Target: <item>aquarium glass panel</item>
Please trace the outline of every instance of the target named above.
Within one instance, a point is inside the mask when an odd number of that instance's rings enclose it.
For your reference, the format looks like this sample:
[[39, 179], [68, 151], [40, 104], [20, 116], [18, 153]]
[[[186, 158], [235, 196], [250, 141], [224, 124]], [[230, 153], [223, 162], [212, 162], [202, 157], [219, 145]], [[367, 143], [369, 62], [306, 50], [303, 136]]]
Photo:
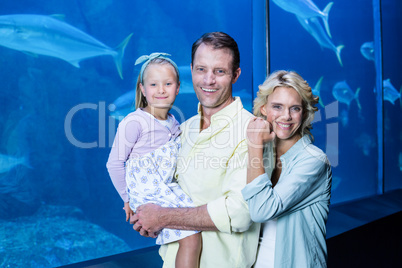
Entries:
[[369, 46], [374, 37], [374, 27], [372, 1], [357, 1], [341, 0], [337, 1], [321, 0], [308, 1], [304, 0], [289, 1], [275, 0], [269, 0], [270, 54], [270, 72], [280, 69], [297, 71], [311, 85], [314, 94], [320, 96], [319, 110], [316, 114], [312, 132], [315, 138], [315, 144], [327, 154], [332, 165], [333, 175], [331, 204], [335, 204], [376, 194], [377, 180], [377, 140], [375, 80], [376, 76], [374, 62], [371, 57]]
[[402, 67], [402, 5], [401, 1], [381, 0], [382, 19], [383, 25], [382, 24], [383, 51], [383, 89], [384, 127], [383, 131], [384, 135], [384, 190], [388, 191], [402, 188], [402, 105], [401, 101], [402, 79], [401, 73]]
[[238, 43], [240, 49], [242, 74], [234, 87], [234, 95], [241, 96], [245, 107], [251, 111], [252, 67], [252, 3], [248, 1], [177, 1], [101, 0], [19, 1], [3, 0], [0, 9], [0, 61], [2, 68], [0, 75], [1, 85], [0, 148], [0, 267], [54, 267], [155, 245], [155, 239], [141, 237], [124, 218], [123, 202], [112, 184], [106, 168], [106, 164], [118, 123], [126, 115], [133, 110], [135, 84], [141, 65], [134, 65], [135, 60], [142, 55], [158, 52], [169, 53], [181, 72], [181, 87], [172, 112], [181, 123], [197, 112], [197, 99], [193, 91], [190, 68], [192, 43], [205, 32], [222, 31], [232, 36]]

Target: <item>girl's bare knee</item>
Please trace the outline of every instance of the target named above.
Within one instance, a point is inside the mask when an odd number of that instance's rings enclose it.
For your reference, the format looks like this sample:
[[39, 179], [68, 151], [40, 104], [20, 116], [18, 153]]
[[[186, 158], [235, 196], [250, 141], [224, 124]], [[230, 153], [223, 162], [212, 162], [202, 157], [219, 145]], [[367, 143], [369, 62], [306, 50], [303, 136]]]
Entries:
[[199, 251], [201, 248], [202, 242], [202, 238], [201, 233], [196, 233], [196, 234], [189, 236], [183, 239], [179, 240], [179, 244], [180, 248], [181, 246], [185, 247], [189, 249], [190, 248], [195, 251]]

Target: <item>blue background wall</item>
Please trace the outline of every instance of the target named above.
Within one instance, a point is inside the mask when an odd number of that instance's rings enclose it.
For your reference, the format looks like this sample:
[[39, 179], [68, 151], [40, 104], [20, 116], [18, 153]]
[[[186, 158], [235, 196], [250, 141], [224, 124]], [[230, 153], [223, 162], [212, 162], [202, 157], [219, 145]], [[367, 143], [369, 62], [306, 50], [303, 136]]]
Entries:
[[[192, 43], [206, 31], [224, 31], [237, 40], [240, 49], [242, 73], [234, 88], [234, 95], [241, 96], [245, 107], [250, 110], [258, 85], [264, 81], [267, 69], [266, 60], [269, 55], [269, 70], [285, 69], [298, 71], [314, 88], [319, 79], [323, 77], [319, 93], [323, 102], [317, 115], [313, 131], [317, 145], [327, 153], [332, 163], [334, 175], [332, 205], [378, 194], [380, 189], [388, 191], [402, 187], [402, 141], [400, 96], [393, 104], [386, 100], [378, 104], [376, 86], [380, 79], [390, 79], [398, 94], [401, 88], [402, 54], [401, 4], [395, 0], [381, 0], [382, 23], [374, 18], [376, 2], [336, 0], [329, 13], [329, 24], [332, 36], [330, 40], [335, 46], [345, 45], [341, 52], [342, 67], [332, 49], [321, 48], [316, 39], [303, 28], [295, 15], [285, 11], [271, 1], [202, 1], [129, 1], [95, 0], [75, 1], [40, 1], [22, 0], [4, 2], [0, 7], [0, 15], [13, 14], [63, 14], [65, 22], [85, 32], [111, 47], [116, 46], [132, 32], [123, 60], [123, 80], [118, 75], [111, 56], [96, 57], [82, 61], [79, 69], [57, 58], [42, 56], [35, 57], [0, 45], [1, 82], [0, 149], [1, 160], [0, 187], [0, 242], [0, 264], [51, 267], [100, 257], [154, 245], [154, 240], [140, 237], [124, 219], [123, 203], [112, 185], [105, 166], [118, 122], [131, 108], [130, 104], [134, 97], [131, 92], [121, 105], [114, 100], [133, 90], [139, 68], [133, 64], [139, 56], [157, 51], [168, 52], [180, 67], [183, 86], [172, 111], [181, 122], [196, 114], [197, 100], [192, 90], [190, 67]], [[335, 83], [345, 80], [353, 92], [360, 88], [359, 99], [361, 110], [354, 99], [347, 106], [332, 94]], [[383, 47], [380, 62], [366, 59], [360, 51], [362, 44], [371, 40]], [[6, 168], [6, 159], [20, 160], [16, 166]], [[321, 11], [330, 1], [314, 0]], [[375, 25], [380, 26], [380, 36], [375, 30]], [[269, 35], [266, 36], [268, 14]], [[269, 36], [268, 53], [265, 41]], [[269, 13], [265, 12], [268, 3]]]

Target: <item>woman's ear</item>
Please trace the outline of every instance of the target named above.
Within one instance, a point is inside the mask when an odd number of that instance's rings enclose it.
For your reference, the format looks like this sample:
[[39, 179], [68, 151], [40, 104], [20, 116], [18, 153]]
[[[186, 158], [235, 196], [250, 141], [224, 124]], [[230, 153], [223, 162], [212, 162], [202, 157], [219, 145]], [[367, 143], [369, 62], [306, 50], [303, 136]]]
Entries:
[[262, 106], [261, 105], [260, 110], [261, 114], [265, 116], [266, 118], [267, 114], [266, 109], [266, 104]]

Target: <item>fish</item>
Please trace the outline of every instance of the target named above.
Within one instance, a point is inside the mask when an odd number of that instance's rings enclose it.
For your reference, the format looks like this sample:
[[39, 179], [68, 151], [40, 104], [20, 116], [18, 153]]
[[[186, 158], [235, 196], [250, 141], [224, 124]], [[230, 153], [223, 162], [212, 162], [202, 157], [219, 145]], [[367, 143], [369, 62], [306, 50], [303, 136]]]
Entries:
[[366, 58], [368, 60], [375, 61], [374, 48], [374, 43], [372, 42], [366, 42], [362, 44], [360, 48], [360, 51], [364, 58]]
[[348, 110], [344, 109], [341, 109], [341, 110], [340, 114], [339, 119], [343, 127], [344, 127], [348, 126], [349, 118]]
[[111, 112], [111, 116], [118, 120], [119, 120], [123, 118], [135, 110], [135, 100], [136, 90], [130, 90], [117, 98], [117, 99], [113, 101], [113, 103], [108, 106], [109, 111]]
[[401, 102], [402, 89], [402, 85], [399, 93], [396, 89], [392, 84], [389, 78], [385, 80], [383, 80], [383, 96], [384, 100], [386, 100], [390, 102], [394, 105], [396, 100], [399, 98]]
[[327, 33], [330, 38], [331, 36], [328, 21], [329, 12], [334, 2], [329, 2], [322, 12], [318, 7], [317, 7], [313, 1], [309, 0], [271, 0], [281, 8], [286, 11], [294, 14], [298, 17], [304, 20], [312, 18], [317, 17], [321, 18], [324, 24]]
[[362, 151], [365, 156], [370, 156], [370, 153], [372, 149], [376, 148], [376, 142], [373, 136], [372, 136], [365, 132], [363, 132], [363, 133], [359, 135], [359, 137], [355, 139], [355, 143]]
[[6, 173], [10, 171], [12, 169], [17, 166], [22, 165], [28, 168], [32, 168], [29, 163], [27, 157], [18, 157], [2, 154], [0, 154], [0, 173]]
[[114, 105], [116, 109], [120, 109], [126, 106], [132, 106], [134, 105], [135, 95], [135, 90], [130, 90], [119, 97], [113, 102], [113, 106]]
[[31, 14], [18, 14], [14, 15], [4, 15], [0, 16], [0, 45], [15, 50], [24, 52], [31, 55], [43, 55], [58, 58], [67, 62], [79, 69], [79, 64], [82, 60], [98, 56], [109, 55], [113, 57], [118, 72], [121, 79], [123, 79], [122, 70], [122, 61], [125, 49], [133, 33], [129, 34], [115, 49], [111, 48], [84, 32], [78, 29], [73, 26], [51, 16]]
[[340, 102], [343, 103], [347, 104], [349, 109], [350, 103], [354, 100], [356, 100], [359, 110], [361, 110], [361, 107], [360, 102], [358, 98], [360, 90], [360, 88], [357, 89], [355, 93], [351, 90], [350, 86], [348, 85], [346, 81], [342, 81], [336, 83], [333, 88], [332, 93], [335, 99]]
[[319, 97], [319, 104], [323, 107], [325, 107], [323, 103], [322, 99], [320, 95], [321, 86], [323, 78], [323, 76], [321, 76], [319, 80], [317, 82], [314, 88], [312, 88], [312, 93], [315, 95]]
[[333, 51], [334, 51], [341, 66], [343, 66], [341, 58], [341, 51], [344, 47], [344, 45], [335, 46], [328, 35], [324, 30], [318, 19], [314, 17], [306, 19], [298, 16], [296, 16], [299, 22], [308, 33], [310, 33], [318, 43], [321, 47], [327, 48]]

